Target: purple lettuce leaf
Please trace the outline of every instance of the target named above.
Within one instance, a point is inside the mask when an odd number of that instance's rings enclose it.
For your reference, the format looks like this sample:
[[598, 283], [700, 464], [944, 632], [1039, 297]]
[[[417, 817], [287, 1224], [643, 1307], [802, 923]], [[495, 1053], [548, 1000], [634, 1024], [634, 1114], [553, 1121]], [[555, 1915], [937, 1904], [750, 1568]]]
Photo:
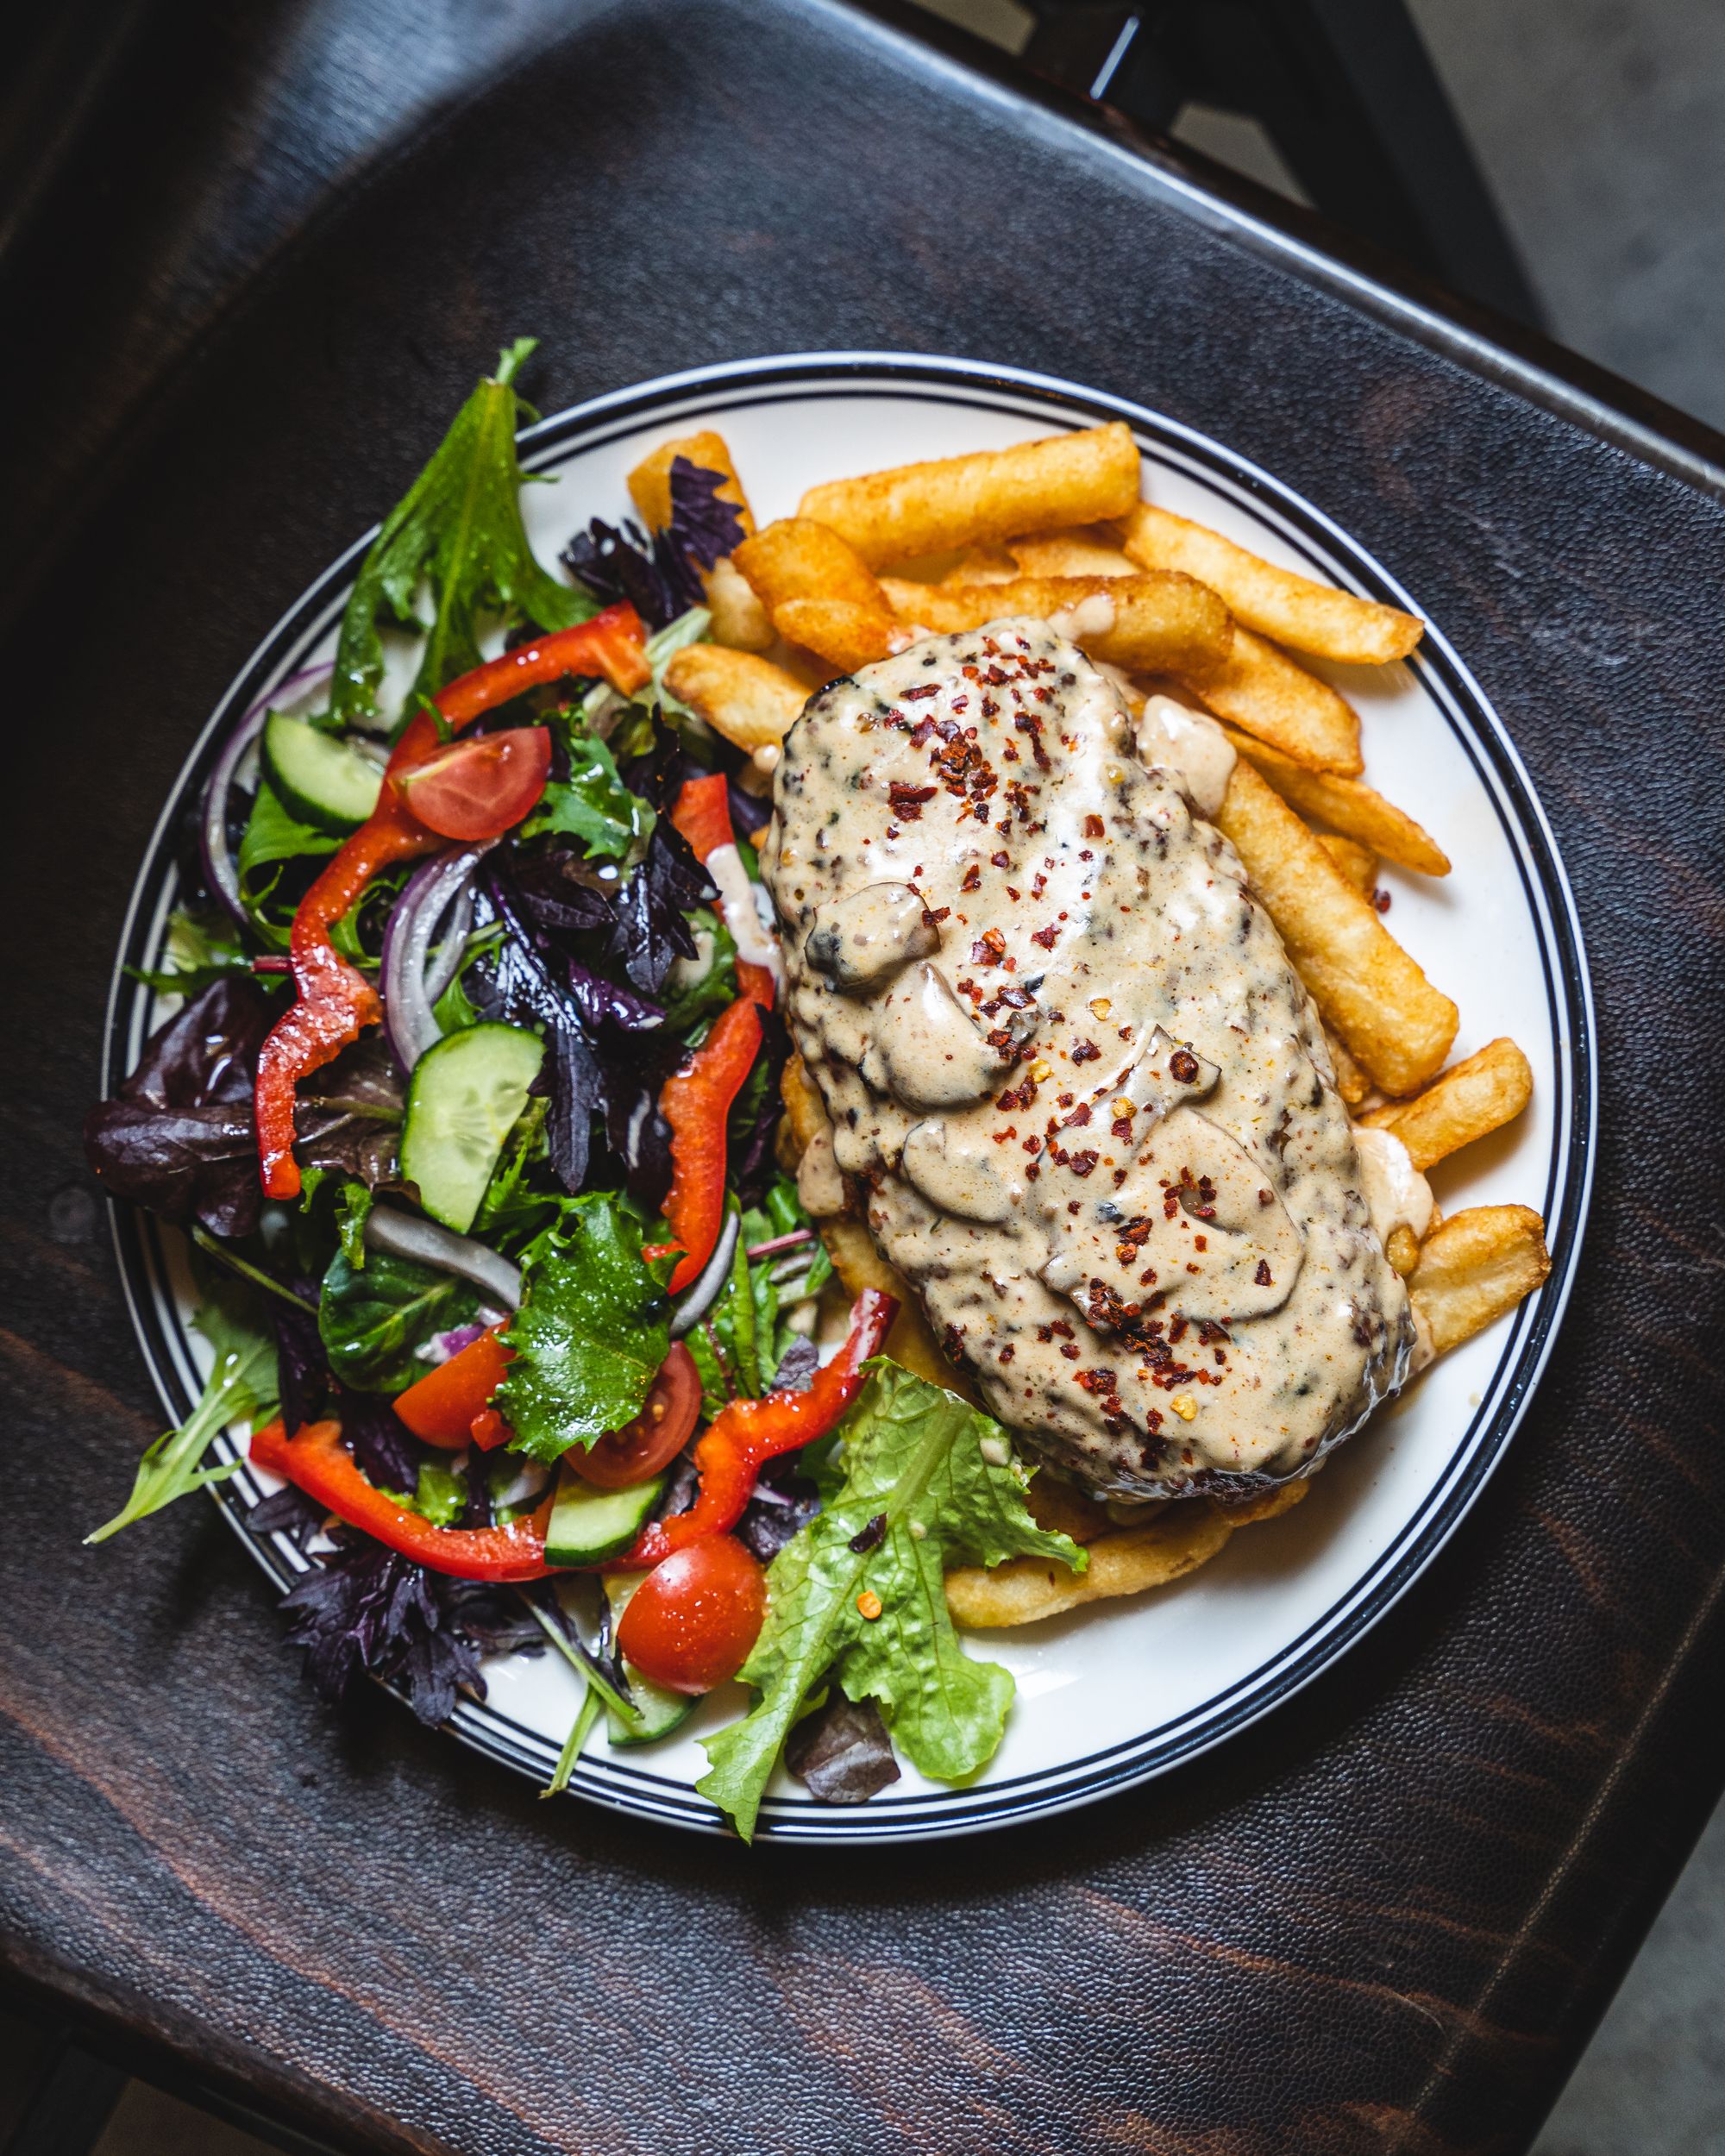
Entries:
[[198, 1220], [220, 1237], [248, 1234], [258, 1224], [260, 1195], [250, 1095], [257, 1052], [272, 1021], [271, 1005], [258, 984], [242, 976], [227, 976], [212, 983], [150, 1038], [137, 1067], [112, 1099], [92, 1108], [85, 1126], [85, 1151], [92, 1170], [110, 1194], [144, 1205], [176, 1226]]
[[336, 1547], [290, 1590], [280, 1606], [290, 1618], [288, 1642], [306, 1651], [306, 1675], [323, 1697], [339, 1701], [356, 1676], [364, 1673], [401, 1685], [417, 1717], [430, 1727], [447, 1720], [464, 1688], [482, 1702], [486, 1693], [479, 1664], [481, 1653], [543, 1651], [543, 1636], [519, 1598], [483, 1583], [459, 1581], [430, 1571], [351, 1529], [337, 1526], [332, 1532]]
[[748, 1504], [733, 1532], [762, 1564], [768, 1564], [821, 1509], [819, 1493], [813, 1480], [800, 1472], [797, 1455], [787, 1453], [763, 1465]]
[[549, 1055], [530, 1090], [549, 1100], [545, 1130], [552, 1169], [568, 1194], [576, 1195], [583, 1186], [590, 1159], [593, 1114], [604, 1105], [604, 1082], [586, 1034], [577, 1027], [554, 1025], [548, 1036]]
[[704, 596], [699, 576], [668, 531], [650, 538], [630, 519], [619, 529], [595, 517], [585, 530], [574, 535], [559, 556], [563, 564], [603, 605], [626, 601], [633, 605], [650, 630], [661, 629], [692, 606], [701, 605]]
[[680, 454], [672, 461], [668, 476], [671, 514], [667, 534], [681, 555], [709, 572], [721, 557], [731, 555], [747, 536], [737, 507], [717, 493], [729, 475], [695, 464], [692, 460]]
[[247, 1510], [242, 1522], [248, 1532], [258, 1534], [284, 1532], [296, 1547], [303, 1551], [321, 1531], [326, 1516], [325, 1508], [292, 1483], [285, 1483], [282, 1489], [264, 1498]]
[[645, 856], [630, 877], [617, 904], [617, 922], [607, 950], [621, 958], [629, 981], [647, 997], [657, 994], [676, 957], [695, 957], [698, 947], [685, 915], [686, 910], [713, 900], [718, 891], [688, 843], [665, 817], [656, 823]]
[[759, 1068], [764, 1067], [766, 1076], [747, 1130], [738, 1131], [734, 1125], [730, 1132], [729, 1166], [731, 1175], [743, 1206], [760, 1204], [776, 1172], [775, 1147], [777, 1127], [784, 1112], [781, 1080], [790, 1053], [790, 1041], [784, 1020], [777, 1010], [762, 1012], [762, 1042]]
[[784, 1756], [787, 1770], [804, 1782], [817, 1802], [833, 1804], [860, 1804], [900, 1778], [900, 1771], [878, 1708], [872, 1699], [853, 1703], [833, 1686], [822, 1707], [794, 1726], [786, 1740]]

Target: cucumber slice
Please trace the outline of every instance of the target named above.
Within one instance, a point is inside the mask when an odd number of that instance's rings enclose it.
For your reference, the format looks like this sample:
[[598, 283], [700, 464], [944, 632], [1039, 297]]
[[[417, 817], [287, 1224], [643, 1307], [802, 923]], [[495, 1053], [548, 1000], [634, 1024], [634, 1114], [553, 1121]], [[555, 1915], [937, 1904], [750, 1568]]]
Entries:
[[459, 1233], [469, 1229], [509, 1133], [525, 1107], [529, 1087], [539, 1070], [544, 1048], [536, 1035], [501, 1023], [483, 1023], [448, 1035], [425, 1052], [414, 1069], [407, 1099], [399, 1151], [400, 1173], [417, 1187], [423, 1208], [434, 1219]]
[[603, 1490], [583, 1481], [574, 1469], [566, 1464], [561, 1470], [557, 1490], [546, 1534], [545, 1561], [553, 1566], [580, 1567], [597, 1564], [629, 1548], [645, 1523], [665, 1484], [663, 1476], [624, 1489]]
[[[686, 1721], [699, 1703], [697, 1697], [673, 1691], [652, 1683], [625, 1660], [623, 1665], [637, 1710], [626, 1720], [607, 1705], [607, 1738], [612, 1747], [630, 1747], [655, 1742], [674, 1732]], [[613, 1630], [646, 1573], [605, 1576], [602, 1584], [611, 1606]]]
[[363, 824], [375, 809], [382, 780], [379, 767], [347, 743], [301, 720], [273, 712], [267, 720], [261, 740], [261, 760], [273, 788], [289, 811], [305, 824], [336, 833], [347, 833]]

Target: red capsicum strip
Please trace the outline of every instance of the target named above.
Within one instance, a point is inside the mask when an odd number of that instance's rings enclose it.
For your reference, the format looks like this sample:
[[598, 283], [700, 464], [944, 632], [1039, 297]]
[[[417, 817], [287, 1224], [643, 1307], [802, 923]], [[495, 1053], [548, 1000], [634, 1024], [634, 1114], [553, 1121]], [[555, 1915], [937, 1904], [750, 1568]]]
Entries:
[[[673, 808], [671, 821], [704, 864], [714, 851], [736, 843], [729, 805], [729, 784], [722, 774], [686, 781]], [[774, 976], [767, 968], [739, 957], [735, 965], [740, 992], [769, 1010], [774, 1005], [775, 985]]]
[[831, 1431], [862, 1388], [866, 1361], [879, 1351], [899, 1309], [896, 1298], [869, 1288], [854, 1303], [850, 1333], [837, 1357], [818, 1370], [807, 1390], [779, 1392], [729, 1402], [698, 1441], [693, 1457], [701, 1481], [696, 1502], [689, 1511], [648, 1526], [630, 1551], [606, 1568], [622, 1570], [650, 1567], [693, 1542], [729, 1531], [743, 1514], [764, 1462], [781, 1453], [800, 1449]]
[[253, 1436], [249, 1452], [253, 1462], [291, 1481], [331, 1513], [398, 1552], [428, 1568], [455, 1577], [497, 1583], [522, 1582], [546, 1576], [553, 1569], [544, 1562], [544, 1540], [553, 1499], [549, 1495], [533, 1514], [488, 1529], [442, 1529], [398, 1504], [369, 1482], [341, 1441], [341, 1424], [331, 1420], [306, 1425], [290, 1439], [279, 1418]]
[[[290, 1199], [298, 1194], [302, 1178], [293, 1154], [295, 1092], [298, 1081], [328, 1063], [382, 1014], [375, 987], [334, 950], [331, 932], [378, 874], [391, 863], [436, 849], [446, 842], [415, 819], [403, 798], [398, 780], [442, 744], [438, 723], [422, 709], [407, 726], [392, 755], [374, 813], [342, 847], [311, 887], [296, 912], [289, 946], [298, 1000], [267, 1036], [259, 1057], [254, 1108], [262, 1188], [272, 1199]], [[644, 654], [645, 630], [632, 605], [610, 606], [587, 622], [519, 647], [455, 680], [432, 699], [446, 726], [457, 731], [491, 708], [532, 687], [572, 675], [599, 674], [626, 695], [651, 678]]]
[[[687, 1063], [661, 1088], [660, 1106], [671, 1131], [672, 1184], [664, 1200], [663, 1212], [684, 1254], [668, 1282], [671, 1292], [680, 1292], [696, 1279], [716, 1246], [724, 1221], [727, 1125], [730, 1110], [755, 1061], [763, 1033], [756, 1001], [745, 994], [727, 1007]], [[668, 1246], [652, 1246], [646, 1254], [654, 1255]]]

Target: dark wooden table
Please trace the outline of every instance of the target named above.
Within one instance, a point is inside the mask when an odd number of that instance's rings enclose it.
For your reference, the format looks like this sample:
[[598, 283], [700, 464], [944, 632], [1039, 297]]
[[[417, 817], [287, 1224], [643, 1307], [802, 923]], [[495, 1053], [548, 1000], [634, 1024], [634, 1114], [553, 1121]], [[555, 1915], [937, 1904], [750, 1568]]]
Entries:
[[[295, 165], [342, 94], [389, 101], [388, 70], [356, 84], [313, 9], [259, 5], [273, 96], [244, 106], [246, 10], [172, 9], [164, 59], [148, 21], [114, 74], [97, 147], [75, 147], [0, 277], [8, 488], [0, 552], [16, 624], [7, 655], [4, 1367], [9, 1408], [0, 1563], [0, 1972], [12, 1990], [160, 2078], [216, 2088], [351, 2149], [603, 2153], [1155, 2150], [1197, 2156], [1515, 2151], [1534, 2131], [1725, 1780], [1719, 1593], [1724, 1545], [1721, 807], [1725, 446], [1549, 352], [1510, 351], [1311, 245], [1288, 215], [934, 52], [894, 23], [800, 0], [650, 0], [559, 9], [559, 38], [372, 167], [226, 306], [242, 267], [317, 191]], [[1604, 1084], [1591, 1240], [1558, 1351], [1527, 1423], [1476, 1514], [1414, 1590], [1333, 1673], [1220, 1752], [1094, 1810], [990, 1839], [846, 1858], [686, 1839], [534, 1795], [372, 1695], [332, 1714], [300, 1686], [263, 1586], [210, 1508], [192, 1502], [98, 1552], [80, 1548], [158, 1423], [78, 1145], [122, 905], [155, 809], [204, 711], [279, 608], [393, 497], [467, 382], [506, 335], [546, 339], [535, 389], [547, 407], [677, 367], [768, 350], [883, 345], [999, 358], [1126, 392], [1225, 437], [1337, 515], [1423, 599], [1505, 715], [1558, 827], [1591, 947]], [[411, 39], [426, 10], [374, 2], [344, 19]], [[294, 22], [321, 65], [277, 65]], [[254, 114], [237, 143], [218, 124], [228, 103]]]

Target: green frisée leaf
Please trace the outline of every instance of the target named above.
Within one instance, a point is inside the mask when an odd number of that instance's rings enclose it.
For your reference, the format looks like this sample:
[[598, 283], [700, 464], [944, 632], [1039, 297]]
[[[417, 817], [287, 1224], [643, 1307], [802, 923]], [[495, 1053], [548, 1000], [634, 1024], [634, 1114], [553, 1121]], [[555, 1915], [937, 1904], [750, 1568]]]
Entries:
[[379, 1250], [367, 1249], [361, 1270], [339, 1249], [325, 1273], [319, 1301], [318, 1328], [332, 1371], [346, 1384], [356, 1389], [394, 1394], [425, 1375], [430, 1365], [418, 1353], [434, 1335], [471, 1322], [480, 1306], [476, 1291], [466, 1282]]
[[585, 843], [586, 859], [624, 859], [650, 832], [655, 813], [646, 801], [623, 784], [610, 748], [575, 723], [564, 730], [569, 758], [568, 780], [549, 780], [540, 803], [523, 827], [524, 838], [556, 831], [575, 837]]
[[229, 1477], [238, 1463], [206, 1467], [203, 1463], [210, 1442], [238, 1418], [253, 1415], [276, 1401], [276, 1351], [273, 1338], [252, 1294], [228, 1279], [210, 1278], [194, 1322], [211, 1344], [216, 1359], [196, 1408], [180, 1428], [165, 1433], [146, 1451], [137, 1469], [131, 1494], [119, 1513], [85, 1539], [96, 1545], [191, 1491]]
[[[478, 384], [428, 464], [385, 522], [364, 562], [342, 617], [329, 707], [334, 719], [351, 723], [373, 716], [384, 665], [380, 619], [425, 630], [419, 669], [407, 699], [407, 710], [480, 663], [479, 619], [483, 615], [512, 625], [525, 618], [549, 632], [588, 619], [598, 609], [591, 595], [550, 575], [532, 554], [522, 518], [519, 497], [525, 478], [518, 461], [515, 435], [527, 411], [512, 384], [518, 369], [535, 348], [535, 340], [522, 338], [501, 354], [496, 373]], [[422, 586], [429, 583], [433, 611], [429, 624], [417, 611]]]
[[629, 1423], [639, 1411], [668, 1350], [669, 1302], [664, 1289], [675, 1258], [643, 1259], [644, 1217], [630, 1201], [610, 1193], [594, 1193], [564, 1205], [561, 1219], [537, 1236], [523, 1254], [524, 1300], [507, 1336], [514, 1356], [496, 1403], [514, 1432], [513, 1449], [549, 1463]]
[[154, 970], [125, 966], [126, 974], [160, 993], [193, 996], [225, 975], [250, 973], [250, 957], [226, 916], [176, 908], [169, 916], [163, 952], [165, 965]]
[[[875, 1699], [895, 1740], [919, 1770], [936, 1779], [958, 1782], [978, 1771], [997, 1748], [1014, 1689], [1008, 1671], [965, 1653], [947, 1611], [943, 1575], [950, 1564], [996, 1564], [1018, 1555], [1037, 1554], [1082, 1570], [1087, 1554], [1066, 1536], [1038, 1528], [1023, 1501], [1029, 1478], [998, 1423], [955, 1396], [894, 1364], [876, 1359], [864, 1390], [842, 1426], [844, 1480], [824, 1509], [772, 1562], [765, 1626], [741, 1675], [760, 1695], [750, 1714], [704, 1741], [711, 1768], [697, 1786], [751, 1839], [761, 1799], [787, 1735], [810, 1696], [831, 1680], [852, 1700]], [[859, 1595], [878, 1596], [881, 1614], [871, 1620], [858, 1609]]]

